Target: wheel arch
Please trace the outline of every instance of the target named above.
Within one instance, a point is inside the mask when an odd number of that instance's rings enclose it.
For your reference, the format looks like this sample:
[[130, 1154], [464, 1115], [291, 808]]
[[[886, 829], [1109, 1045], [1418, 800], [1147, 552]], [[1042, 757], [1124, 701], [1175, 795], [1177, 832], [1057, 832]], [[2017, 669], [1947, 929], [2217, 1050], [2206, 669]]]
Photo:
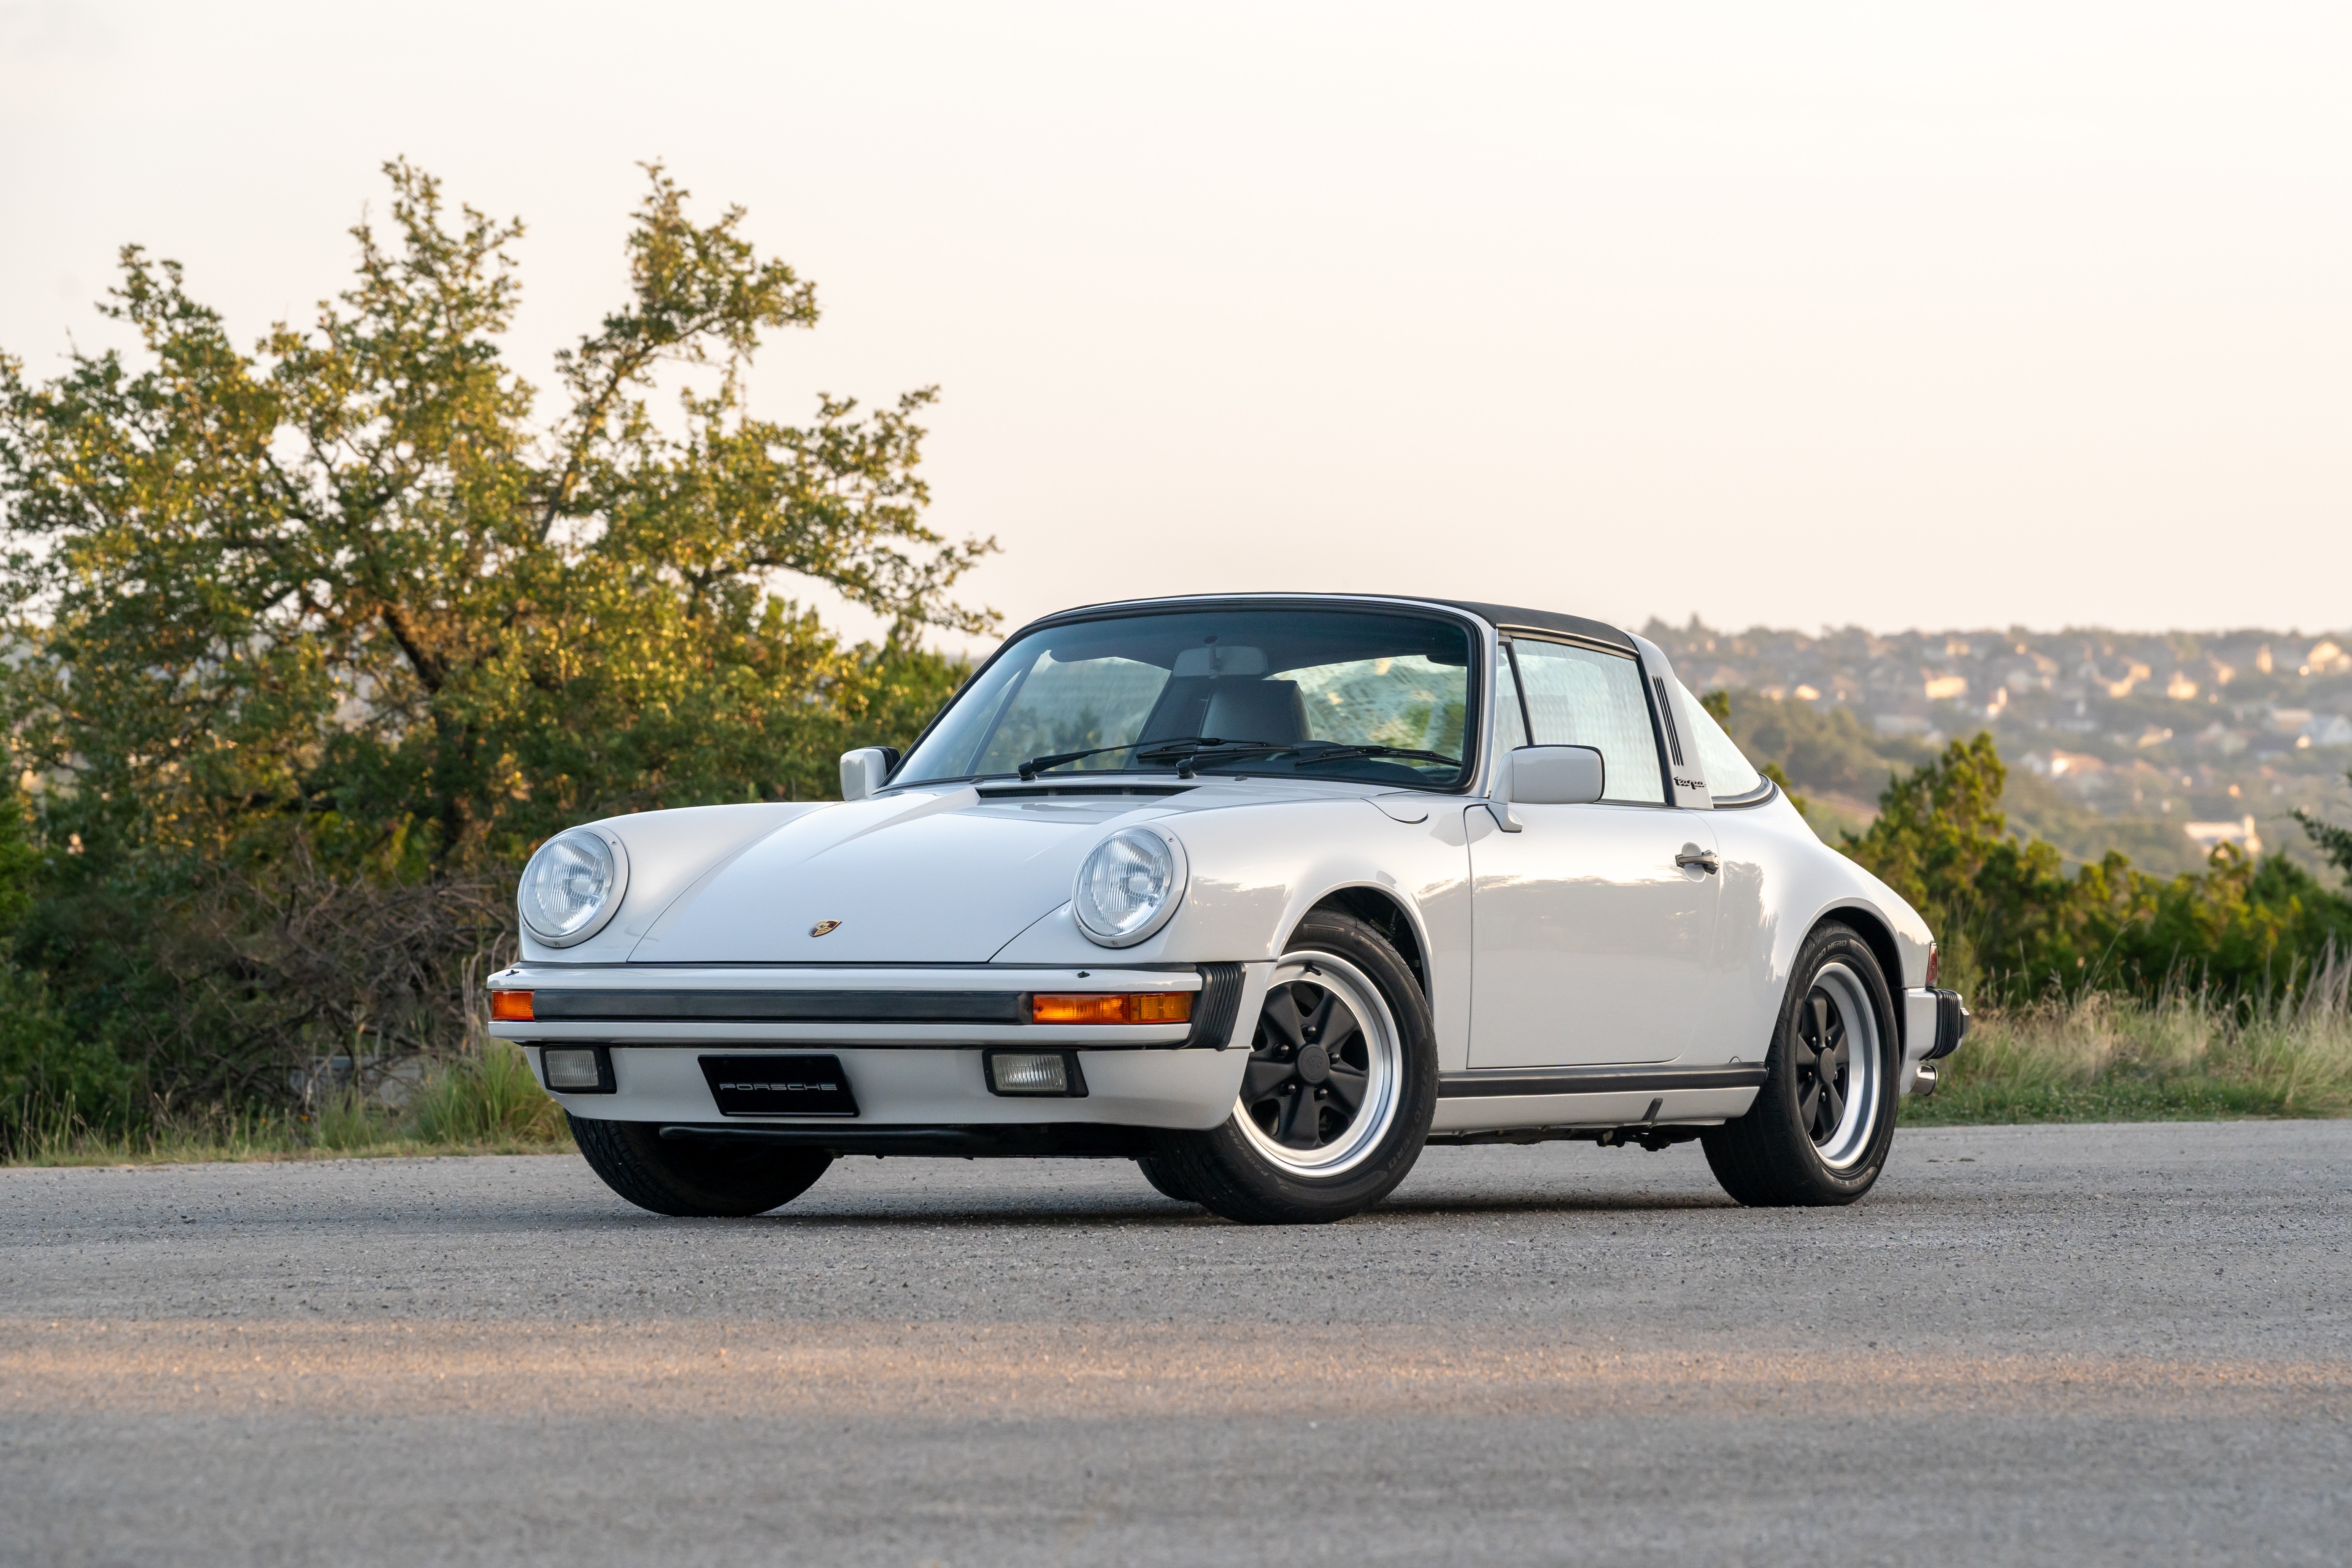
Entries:
[[1298, 924], [1319, 910], [1332, 910], [1363, 920], [1395, 948], [1421, 989], [1425, 1002], [1431, 999], [1426, 939], [1414, 914], [1391, 889], [1373, 884], [1351, 884], [1326, 890], [1283, 935], [1286, 949]]
[[1900, 999], [1905, 988], [1901, 952], [1891, 927], [1880, 912], [1863, 904], [1845, 904], [1825, 910], [1807, 932], [1807, 941], [1825, 924], [1841, 923], [1853, 930], [1870, 949], [1878, 963], [1887, 989], [1895, 1036], [1900, 1051], [1906, 1044], [1906, 1009]]

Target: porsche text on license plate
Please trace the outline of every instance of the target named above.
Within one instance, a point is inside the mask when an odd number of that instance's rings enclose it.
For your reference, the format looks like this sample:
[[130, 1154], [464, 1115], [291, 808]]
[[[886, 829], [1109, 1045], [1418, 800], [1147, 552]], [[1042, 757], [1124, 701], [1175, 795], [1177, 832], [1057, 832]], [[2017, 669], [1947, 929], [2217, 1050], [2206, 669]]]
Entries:
[[719, 1111], [726, 1115], [856, 1117], [859, 1110], [837, 1057], [807, 1055], [702, 1056], [699, 1061]]

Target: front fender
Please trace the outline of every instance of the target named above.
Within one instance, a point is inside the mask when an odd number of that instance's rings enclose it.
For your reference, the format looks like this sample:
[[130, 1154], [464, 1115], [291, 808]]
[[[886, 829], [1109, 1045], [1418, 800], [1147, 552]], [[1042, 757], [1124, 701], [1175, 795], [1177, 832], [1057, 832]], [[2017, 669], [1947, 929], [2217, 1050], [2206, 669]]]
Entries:
[[[1116, 952], [1121, 964], [1269, 961], [1281, 955], [1300, 920], [1335, 892], [1360, 888], [1385, 896], [1402, 910], [1421, 947], [1443, 1065], [1455, 1068], [1466, 1061], [1470, 957], [1469, 859], [1461, 798], [1431, 795], [1425, 821], [1402, 823], [1365, 798], [1344, 798], [1239, 805], [1164, 818], [1157, 826], [1181, 837], [1192, 869], [1183, 908], [1147, 942]], [[1087, 941], [1066, 903], [1024, 930], [993, 956], [992, 963], [1057, 965], [1110, 962], [1114, 952]]]

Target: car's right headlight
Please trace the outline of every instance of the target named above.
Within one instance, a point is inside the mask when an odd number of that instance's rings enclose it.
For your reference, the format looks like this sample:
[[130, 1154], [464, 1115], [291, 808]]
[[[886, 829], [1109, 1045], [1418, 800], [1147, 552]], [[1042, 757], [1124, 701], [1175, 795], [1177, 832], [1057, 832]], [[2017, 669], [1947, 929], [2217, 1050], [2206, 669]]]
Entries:
[[519, 911], [524, 926], [536, 940], [550, 947], [567, 947], [591, 938], [608, 922], [625, 896], [628, 868], [625, 848], [617, 837], [590, 827], [570, 829], [545, 842], [526, 865], [519, 890]]
[[1143, 942], [1165, 925], [1181, 902], [1189, 874], [1182, 845], [1171, 836], [1146, 826], [1131, 826], [1112, 834], [1095, 847], [1079, 868], [1073, 894], [1073, 908], [1079, 925], [1089, 939], [1102, 946], [1127, 947]]

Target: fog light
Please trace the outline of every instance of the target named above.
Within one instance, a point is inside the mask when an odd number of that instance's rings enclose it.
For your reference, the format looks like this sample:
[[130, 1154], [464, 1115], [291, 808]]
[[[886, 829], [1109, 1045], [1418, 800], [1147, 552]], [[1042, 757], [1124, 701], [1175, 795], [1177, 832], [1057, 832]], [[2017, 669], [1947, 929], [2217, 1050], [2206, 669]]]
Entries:
[[608, 1053], [602, 1046], [579, 1047], [545, 1047], [542, 1051], [542, 1068], [549, 1089], [565, 1092], [612, 1092], [614, 1087]]
[[1087, 1091], [1074, 1052], [991, 1051], [985, 1054], [986, 1077], [992, 1092], [1001, 1096], [1084, 1097]]

